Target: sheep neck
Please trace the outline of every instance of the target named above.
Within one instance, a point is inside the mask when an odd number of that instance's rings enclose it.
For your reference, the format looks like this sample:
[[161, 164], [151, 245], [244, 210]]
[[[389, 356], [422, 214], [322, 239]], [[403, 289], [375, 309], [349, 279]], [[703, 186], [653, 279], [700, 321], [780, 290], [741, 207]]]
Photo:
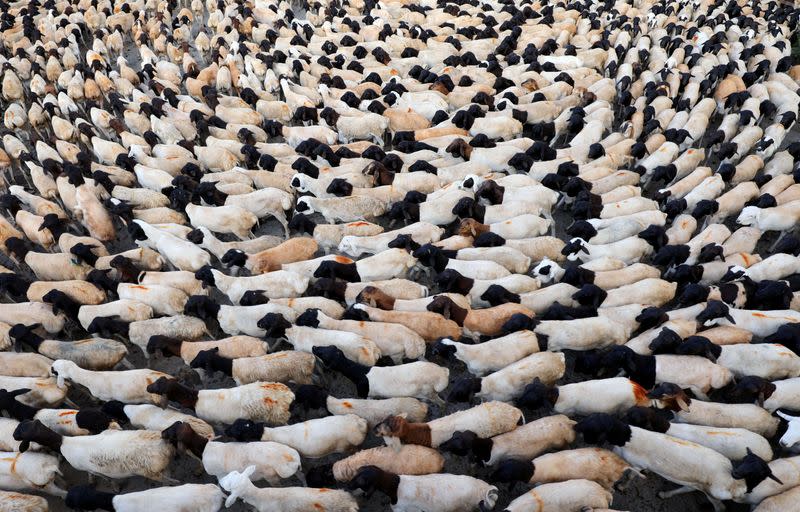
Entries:
[[404, 444], [412, 444], [431, 447], [432, 440], [431, 429], [429, 425], [425, 423], [408, 423], [406, 429], [401, 433], [400, 438]]
[[195, 408], [199, 395], [197, 390], [189, 388], [178, 383], [174, 383], [174, 385], [169, 388], [167, 392], [167, 396], [170, 400], [178, 403], [185, 407], [193, 409]]
[[381, 472], [375, 481], [375, 487], [388, 496], [392, 505], [397, 504], [398, 498], [398, 489], [400, 482], [400, 476], [389, 472]]

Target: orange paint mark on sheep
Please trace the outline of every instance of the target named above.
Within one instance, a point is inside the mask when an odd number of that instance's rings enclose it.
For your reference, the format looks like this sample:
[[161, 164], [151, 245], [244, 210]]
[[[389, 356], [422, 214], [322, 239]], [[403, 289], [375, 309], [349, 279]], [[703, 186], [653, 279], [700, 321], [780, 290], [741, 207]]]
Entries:
[[719, 431], [709, 431], [706, 433], [710, 436], [733, 436], [737, 435], [735, 433]]
[[331, 491], [331, 489], [325, 488], [320, 488], [319, 487], [318, 492], [322, 493], [326, 493]]
[[276, 402], [276, 401], [268, 397], [264, 397], [263, 400], [264, 403], [271, 406], [275, 404]]
[[354, 227], [367, 226], [370, 224], [369, 223], [362, 221], [356, 221], [358, 222], [353, 222], [346, 225], [349, 227]]
[[324, 510], [324, 508], [321, 504], [317, 503], [313, 503], [313, 507], [318, 510]]
[[639, 404], [648, 402], [649, 400], [647, 396], [647, 392], [642, 386], [635, 382], [631, 380], [630, 382], [632, 386], [635, 399], [636, 403]]
[[349, 264], [353, 262], [353, 260], [349, 258], [342, 256], [338, 256], [338, 255], [333, 258], [336, 262], [344, 264]]
[[65, 410], [67, 411], [62, 411], [58, 413], [58, 416], [63, 417], [65, 416], [76, 415], [78, 411], [76, 410]]
[[287, 453], [284, 453], [283, 456], [284, 460], [285, 460], [288, 462], [292, 462], [294, 459], [291, 454]]
[[276, 383], [265, 383], [260, 386], [262, 389], [276, 391], [283, 391], [287, 389], [288, 389], [284, 384]]
[[131, 288], [136, 289], [147, 291], [149, 291], [149, 290], [146, 286], [136, 285], [132, 285]]
[[348, 401], [343, 401], [342, 404], [342, 406], [348, 409], [352, 409], [353, 408], [352, 404]]

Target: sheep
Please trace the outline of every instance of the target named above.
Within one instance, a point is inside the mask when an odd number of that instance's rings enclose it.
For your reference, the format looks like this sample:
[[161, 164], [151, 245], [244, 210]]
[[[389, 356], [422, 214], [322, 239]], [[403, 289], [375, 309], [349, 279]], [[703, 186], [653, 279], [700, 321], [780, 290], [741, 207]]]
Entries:
[[798, 497], [798, 493], [800, 493], [800, 487], [795, 487], [779, 493], [771, 495], [762, 501], [754, 508], [754, 512], [777, 512], [791, 508]]
[[381, 309], [370, 307], [364, 304], [353, 304], [352, 309], [363, 312], [367, 319], [379, 322], [396, 323], [406, 326], [427, 341], [432, 341], [442, 337], [458, 338], [461, 334], [461, 329], [456, 322], [444, 318], [436, 313], [397, 311], [385, 311]]
[[27, 490], [42, 491], [55, 496], [64, 497], [67, 493], [54, 482], [56, 475], [60, 473], [58, 460], [55, 456], [36, 452], [0, 452], [0, 483], [5, 490], [25, 491]]
[[575, 426], [576, 431], [582, 433], [585, 440], [591, 443], [607, 440], [614, 445], [614, 451], [635, 467], [647, 469], [669, 480], [683, 485], [678, 490], [660, 494], [664, 498], [681, 493], [699, 489], [711, 500], [717, 510], [722, 510], [719, 501], [723, 500], [741, 498], [762, 480], [772, 476], [772, 471], [758, 472], [766, 463], [751, 452], [736, 468], [727, 458], [711, 449], [686, 441], [677, 442], [671, 436], [630, 426], [606, 414], [596, 414], [587, 417]]
[[207, 332], [207, 328], [204, 322], [200, 319], [182, 315], [175, 315], [175, 316], [135, 321], [128, 324], [128, 338], [130, 342], [137, 345], [145, 351], [150, 337], [156, 335], [170, 337], [176, 337], [182, 340], [191, 341], [200, 339]]
[[531, 317], [535, 314], [525, 307], [514, 303], [508, 303], [482, 309], [466, 309], [461, 307], [448, 297], [440, 295], [435, 297], [427, 306], [426, 310], [437, 312], [461, 325], [465, 336], [484, 335], [492, 336], [502, 334], [505, 322], [514, 315], [521, 315]]
[[88, 486], [78, 486], [70, 488], [65, 499], [67, 506], [74, 509], [100, 509], [113, 510], [119, 512], [143, 512], [156, 503], [161, 503], [173, 510], [194, 510], [198, 512], [215, 512], [219, 510], [225, 500], [225, 496], [218, 486], [211, 484], [186, 484], [178, 486], [161, 487], [123, 494], [116, 494], [98, 491]]
[[350, 281], [379, 281], [405, 277], [409, 270], [417, 264], [417, 259], [404, 249], [400, 248], [391, 248], [374, 255], [367, 257], [355, 262], [342, 263], [343, 257], [338, 257], [328, 261], [323, 261], [314, 272], [314, 277], [342, 277]]
[[246, 420], [238, 420], [225, 431], [230, 436], [241, 442], [264, 441], [270, 441], [283, 444], [295, 449], [301, 456], [314, 459], [323, 457], [335, 453], [345, 453], [361, 445], [366, 437], [368, 428], [367, 421], [354, 414], [347, 415], [337, 415], [324, 418], [314, 419], [288, 426], [272, 428]]
[[565, 358], [563, 353], [539, 352], [528, 356], [500, 370], [482, 378], [462, 378], [455, 384], [450, 393], [449, 400], [461, 402], [466, 401], [474, 394], [485, 400], [509, 401], [522, 394], [524, 382], [529, 382], [537, 377], [547, 384], [551, 384], [563, 376], [565, 369]]
[[46, 281], [85, 280], [92, 267], [82, 261], [76, 261], [72, 254], [54, 253], [56, 254], [34, 252], [29, 250], [21, 244], [19, 239], [9, 238], [6, 242], [6, 246], [18, 258], [23, 260], [26, 265], [30, 268], [39, 280]]
[[[26, 345], [49, 359], [51, 365], [53, 360], [64, 359], [72, 361], [82, 368], [89, 370], [109, 370], [118, 364], [128, 353], [127, 349], [123, 343], [114, 340], [96, 337], [83, 340], [68, 341], [50, 340], [42, 338], [36, 334], [28, 327], [18, 323], [10, 329], [9, 334], [18, 344]], [[49, 376], [49, 367], [47, 373], [40, 376]]]
[[21, 423], [14, 432], [14, 437], [23, 443], [22, 448], [26, 447], [29, 442], [35, 442], [61, 454], [73, 468], [110, 478], [125, 478], [133, 476], [139, 476], [158, 481], [165, 480], [164, 472], [174, 454], [173, 447], [161, 440], [161, 433], [147, 430], [124, 431], [120, 430], [107, 430], [99, 434], [86, 436], [66, 437], [57, 434], [37, 420], [28, 420]]
[[668, 383], [657, 386], [649, 394], [659, 407], [668, 407], [676, 410], [675, 417], [676, 422], [720, 428], [743, 428], [767, 438], [771, 438], [777, 430], [780, 420], [772, 416], [764, 408], [751, 404], [729, 404], [696, 400], [689, 400], [679, 387], [673, 384]]
[[776, 231], [785, 232], [793, 227], [800, 216], [800, 201], [793, 201], [778, 206], [766, 208], [759, 208], [756, 206], [747, 206], [742, 209], [736, 221], [738, 225], [750, 226], [754, 226], [763, 232], [772, 230]]
[[284, 384], [258, 382], [222, 390], [194, 390], [183, 386], [175, 380], [167, 377], [161, 377], [147, 387], [148, 392], [164, 396], [167, 400], [179, 402], [181, 406], [195, 410], [197, 416], [211, 423], [231, 423], [240, 418], [244, 418], [274, 424], [285, 424], [289, 417], [289, 407], [295, 396]]
[[167, 377], [164, 373], [146, 369], [138, 370], [114, 371], [92, 371], [83, 369], [73, 362], [66, 360], [57, 360], [53, 362], [51, 371], [57, 378], [59, 387], [64, 387], [66, 379], [86, 387], [93, 396], [101, 400], [117, 400], [128, 403], [149, 403], [160, 405], [165, 403], [163, 397], [146, 391], [146, 387], [160, 378]]
[[543, 484], [513, 500], [505, 509], [509, 512], [521, 512], [535, 509], [543, 511], [576, 510], [594, 506], [591, 510], [599, 510], [610, 505], [612, 498], [612, 494], [597, 483], [587, 480], [577, 479], [563, 482]]
[[666, 416], [672, 414], [667, 411], [658, 411], [652, 408], [634, 407], [628, 411], [625, 417], [632, 425], [666, 434], [681, 439], [699, 444], [715, 450], [733, 461], [745, 459], [749, 449], [758, 456], [767, 461], [772, 460], [773, 452], [768, 441], [760, 435], [741, 428], [720, 428], [680, 423], [670, 423]]
[[4, 512], [20, 511], [21, 512], [48, 512], [49, 508], [46, 500], [40, 496], [30, 495], [8, 491], [0, 491], [0, 509]]
[[[619, 241], [608, 244], [599, 245], [589, 244], [579, 238], [574, 238], [562, 249], [562, 253], [567, 255], [567, 259], [574, 261], [579, 259], [585, 262], [595, 260], [600, 258], [612, 256], [621, 260], [628, 264], [636, 263], [643, 257], [652, 253], [653, 247], [649, 242], [638, 236], [632, 236]], [[582, 251], [586, 255], [581, 255]]]
[[211, 207], [200, 206], [189, 203], [186, 207], [185, 210], [191, 224], [196, 227], [204, 227], [213, 232], [224, 233], [231, 233], [243, 240], [249, 238], [251, 229], [258, 223], [258, 216], [240, 206], [236, 205], [230, 205]]
[[206, 293], [200, 281], [196, 278], [192, 272], [178, 270], [176, 271], [157, 272], [149, 271], [142, 272], [138, 277], [138, 284], [145, 286], [152, 285], [171, 287], [181, 291], [189, 296], [194, 295], [201, 295]]
[[[298, 213], [294, 215], [289, 225], [290, 228], [301, 230], [312, 235], [322, 249], [328, 251], [338, 248], [345, 237], [352, 236], [359, 238], [369, 237], [383, 233], [384, 231], [383, 227], [369, 222], [359, 221], [343, 224], [317, 224], [310, 220], [303, 214]], [[340, 251], [353, 255], [350, 253], [340, 249]]]
[[422, 510], [436, 510], [447, 512], [474, 510], [480, 506], [489, 511], [493, 508], [499, 496], [497, 488], [473, 477], [442, 473], [430, 475], [396, 475], [385, 471], [375, 466], [366, 466], [361, 468], [347, 486], [352, 489], [360, 489], [370, 492], [377, 489], [390, 496], [394, 497], [392, 507], [393, 511], [411, 510], [415, 508]]
[[740, 267], [732, 267], [730, 272], [740, 278], [746, 277], [756, 283], [767, 280], [776, 281], [796, 273], [800, 259], [790, 254], [778, 253], [769, 256], [763, 260], [755, 263], [744, 269]]
[[238, 304], [245, 293], [251, 290], [260, 290], [263, 295], [270, 299], [283, 298], [295, 298], [302, 294], [308, 288], [309, 278], [287, 270], [279, 270], [255, 276], [229, 276], [208, 266], [202, 268], [195, 273], [195, 277], [206, 286], [212, 286], [216, 287], [227, 296], [234, 304]]
[[462, 219], [459, 234], [467, 236], [476, 236], [488, 232], [494, 233], [510, 241], [533, 238], [543, 235], [551, 228], [552, 221], [541, 217], [535, 214], [524, 214], [514, 216], [509, 219], [500, 222], [483, 224], [473, 219]]
[[541, 455], [530, 461], [508, 460], [500, 463], [493, 475], [493, 481], [510, 482], [520, 481], [535, 484], [543, 484], [573, 480], [586, 480], [598, 483], [608, 491], [632, 469], [623, 459], [610, 451], [599, 448], [588, 447], [561, 451], [554, 453]]
[[750, 332], [757, 336], [764, 337], [776, 331], [780, 325], [789, 322], [793, 323], [800, 321], [800, 316], [793, 310], [776, 310], [763, 312], [759, 311], [730, 308], [722, 302], [713, 300], [708, 302], [706, 307], [697, 317], [698, 322], [705, 326], [712, 326], [716, 325], [727, 326], [732, 325]]
[[53, 360], [39, 354], [23, 353], [0, 353], [0, 375], [15, 377], [37, 377], [44, 378], [50, 375], [49, 369]]
[[154, 314], [169, 315], [174, 315], [182, 313], [189, 296], [179, 289], [168, 286], [160, 285], [145, 285], [125, 283], [119, 283], [117, 290], [117, 294], [121, 300], [127, 300], [136, 301], [150, 306], [153, 310]]
[[84, 329], [89, 330], [91, 325], [96, 318], [111, 317], [117, 317], [124, 322], [133, 322], [147, 320], [153, 316], [153, 311], [151, 307], [138, 301], [124, 300], [118, 300], [94, 306], [92, 305], [82, 305], [78, 311], [78, 321]]
[[335, 481], [348, 482], [355, 476], [359, 469], [365, 466], [376, 466], [386, 471], [393, 472], [400, 474], [416, 475], [440, 473], [444, 464], [444, 457], [437, 451], [427, 446], [413, 445], [402, 445], [397, 449], [387, 446], [377, 447], [359, 451], [352, 455], [334, 463], [330, 469]]
[[207, 423], [195, 417], [170, 408], [163, 408], [150, 404], [125, 404], [116, 400], [112, 400], [105, 403], [101, 408], [104, 413], [122, 423], [129, 423], [133, 427], [146, 430], [161, 431], [179, 421], [189, 424], [197, 434], [208, 439], [215, 437], [213, 428]]
[[243, 472], [233, 471], [220, 479], [220, 486], [230, 493], [226, 501], [226, 506], [230, 506], [239, 498], [250, 505], [260, 512], [274, 511], [289, 512], [299, 512], [313, 508], [320, 508], [334, 512], [357, 512], [359, 508], [357, 501], [347, 492], [338, 490], [305, 488], [300, 487], [266, 488], [257, 488], [250, 482], [250, 476], [256, 471], [256, 467], [251, 465], [245, 468]]
[[574, 350], [588, 350], [605, 347], [614, 344], [623, 344], [629, 337], [629, 333], [623, 325], [604, 316], [581, 318], [573, 320], [544, 320], [532, 329], [539, 336], [547, 336], [547, 350], [555, 351], [567, 349]]
[[259, 252], [276, 246], [280, 244], [282, 240], [280, 237], [265, 235], [252, 239], [243, 241], [223, 242], [216, 238], [212, 232], [205, 227], [201, 226], [191, 231], [185, 236], [188, 240], [220, 259], [229, 251], [233, 249], [242, 251], [246, 253]]
[[[520, 304], [537, 314], [542, 314], [552, 305], [557, 302], [562, 305], [569, 307], [576, 306], [577, 302], [571, 297], [579, 291], [576, 287], [566, 283], [558, 283], [553, 285], [519, 294]], [[489, 296], [489, 289], [484, 295]]]
[[285, 216], [285, 211], [291, 208], [293, 201], [293, 197], [288, 193], [276, 188], [268, 187], [244, 194], [228, 195], [225, 201], [224, 205], [229, 206], [238, 206], [250, 212], [259, 218], [263, 218], [267, 216], [275, 217], [283, 226], [286, 233], [288, 236], [288, 225]]
[[[464, 295], [468, 297], [473, 307], [490, 305], [489, 296], [493, 294], [489, 290], [501, 290], [514, 294], [522, 294], [539, 290], [540, 283], [538, 279], [525, 275], [513, 274], [496, 280], [484, 279], [474, 279], [465, 277], [457, 271], [452, 269], [448, 269], [438, 274], [436, 279], [443, 291]], [[523, 304], [530, 309], [537, 311], [528, 304]]]
[[[533, 406], [549, 405], [556, 413], [574, 415], [587, 415], [595, 413], [618, 413], [635, 406], [650, 405], [646, 390], [634, 381], [621, 377], [606, 379], [597, 379], [567, 384], [552, 389], [538, 380], [528, 385], [517, 400], [519, 404]], [[599, 395], [598, 390], [605, 390]]]
[[182, 339], [163, 335], [156, 335], [149, 338], [146, 344], [147, 353], [154, 353], [159, 350], [166, 355], [170, 355], [182, 358], [186, 364], [190, 364], [201, 351], [219, 349], [218, 356], [232, 359], [264, 356], [268, 351], [268, 346], [266, 342], [250, 336], [239, 335], [210, 341], [183, 341]]
[[392, 446], [397, 449], [402, 444], [418, 444], [435, 448], [447, 441], [458, 431], [469, 430], [481, 438], [489, 438], [514, 429], [522, 417], [521, 411], [505, 403], [492, 401], [424, 423], [410, 423], [400, 416], [390, 416], [374, 428], [374, 432], [383, 438], [387, 446]]
[[283, 264], [307, 260], [318, 250], [318, 245], [315, 240], [306, 238], [293, 238], [275, 247], [256, 253], [249, 254], [236, 250], [231, 250], [222, 257], [221, 261], [230, 266], [246, 267], [254, 275], [280, 269]]
[[195, 271], [210, 263], [210, 255], [192, 243], [179, 237], [161, 230], [139, 219], [133, 221], [134, 225], [138, 226], [138, 230], [134, 230], [134, 238], [145, 243], [155, 249], [168, 261], [180, 270]]
[[358, 221], [369, 221], [384, 214], [386, 210], [386, 206], [384, 202], [368, 196], [351, 196], [331, 198], [318, 198], [306, 196], [296, 202], [295, 208], [297, 212], [309, 215], [318, 211], [330, 225], [339, 221], [347, 223]]
[[725, 367], [698, 356], [664, 354], [653, 356], [638, 355], [628, 347], [614, 346], [608, 353], [601, 357], [600, 366], [604, 367], [623, 368], [632, 379], [649, 390], [656, 383], [675, 383], [691, 389], [696, 396], [705, 398], [711, 389], [719, 389], [727, 385], [733, 378], [733, 373]]
[[367, 286], [360, 292], [356, 298], [357, 302], [367, 304], [371, 307], [376, 307], [388, 311], [394, 310], [399, 311], [428, 311], [430, 307], [438, 297], [444, 297], [450, 300], [460, 308], [469, 309], [469, 303], [466, 297], [460, 294], [452, 293], [443, 293], [438, 295], [409, 300], [397, 299], [385, 293], [373, 286]]
[[738, 498], [736, 501], [754, 505], [761, 502], [765, 499], [772, 496], [777, 495], [797, 486], [800, 477], [796, 468], [798, 457], [789, 457], [774, 460], [769, 463], [767, 468], [764, 468], [763, 472], [769, 475], [769, 482], [764, 479], [754, 486], [749, 494]]
[[575, 422], [563, 415], [554, 415], [535, 420], [506, 433], [484, 440], [471, 431], [457, 432], [447, 441], [440, 446], [442, 450], [449, 451], [459, 455], [467, 455], [470, 451], [480, 461], [487, 465], [493, 465], [502, 460], [509, 459], [531, 459], [539, 454], [554, 448], [560, 448], [572, 442], [575, 438], [573, 427]]
[[434, 353], [441, 356], [453, 356], [465, 363], [470, 373], [479, 377], [501, 369], [531, 354], [539, 352], [545, 347], [546, 342], [531, 331], [525, 330], [509, 334], [475, 345], [460, 343], [451, 339], [445, 338], [436, 342], [433, 347]]
[[356, 385], [357, 393], [360, 398], [373, 397], [391, 398], [396, 397], [411, 397], [439, 401], [438, 394], [447, 387], [449, 370], [432, 363], [421, 361], [389, 367], [370, 367], [349, 360], [341, 350], [333, 346], [313, 347], [313, 354], [323, 361], [325, 366], [341, 373]]
[[419, 260], [419, 264], [424, 266], [433, 268], [437, 272], [441, 272], [445, 270], [455, 270], [466, 277], [474, 278], [495, 279], [508, 276], [512, 273], [501, 265], [493, 261], [485, 260], [478, 260], [464, 261], [448, 256], [449, 254], [429, 244], [420, 247], [413, 252], [413, 256]]
[[338, 245], [338, 250], [353, 257], [357, 257], [365, 253], [370, 254], [377, 254], [389, 249], [389, 243], [402, 235], [408, 235], [416, 242], [420, 244], [437, 242], [441, 239], [444, 229], [429, 223], [416, 222], [402, 228], [369, 236], [350, 235], [346, 235], [342, 237]]
[[80, 304], [96, 305], [105, 302], [107, 298], [106, 294], [96, 286], [86, 281], [80, 280], [70, 280], [66, 281], [36, 281], [30, 284], [26, 293], [28, 300], [32, 302], [43, 302], [43, 297], [52, 290], [57, 290], [63, 292], [71, 299]]
[[232, 376], [237, 385], [241, 385], [259, 381], [278, 382], [287, 382], [292, 381], [299, 384], [310, 384], [315, 365], [315, 359], [311, 354], [297, 351], [287, 351], [255, 357], [243, 357], [231, 359], [218, 356], [219, 348], [214, 347], [208, 351], [200, 351], [190, 364], [191, 368], [220, 371]]
[[300, 470], [300, 454], [291, 447], [276, 442], [224, 443], [211, 441], [197, 434], [189, 424], [178, 422], [161, 432], [162, 439], [171, 445], [186, 447], [192, 455], [202, 460], [203, 467], [207, 474], [220, 478], [240, 467], [255, 466], [254, 480], [267, 480], [271, 485], [275, 485], [282, 479], [289, 478]]
[[0, 389], [4, 389], [12, 392], [16, 391], [20, 392], [18, 401], [26, 405], [39, 408], [44, 407], [52, 407], [62, 403], [66, 395], [66, 389], [58, 385], [55, 378], [18, 377], [0, 376]]
[[424, 339], [412, 330], [402, 324], [379, 322], [362, 322], [354, 320], [337, 320], [330, 317], [318, 309], [310, 309], [296, 319], [296, 325], [353, 332], [375, 342], [382, 356], [391, 357], [398, 365], [403, 358], [410, 359], [418, 359], [424, 355], [426, 345]]

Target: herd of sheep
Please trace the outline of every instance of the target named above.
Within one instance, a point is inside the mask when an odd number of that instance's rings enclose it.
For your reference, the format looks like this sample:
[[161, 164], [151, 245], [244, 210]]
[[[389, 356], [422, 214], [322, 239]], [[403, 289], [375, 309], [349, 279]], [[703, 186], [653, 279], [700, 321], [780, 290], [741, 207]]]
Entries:
[[[800, 175], [800, 143], [791, 143], [800, 105], [800, 67], [791, 56], [800, 10], [775, 0], [317, 0], [294, 4], [282, 0], [0, 0], [0, 109], [3, 113], [0, 174], [0, 512], [103, 510], [115, 512], [216, 512], [239, 501], [260, 512], [391, 510], [398, 512], [608, 512], [624, 487], [643, 478], [670, 482], [661, 498], [699, 491], [716, 510], [799, 511], [800, 502], [800, 361]], [[667, 501], [629, 505], [635, 510], [688, 508]]]

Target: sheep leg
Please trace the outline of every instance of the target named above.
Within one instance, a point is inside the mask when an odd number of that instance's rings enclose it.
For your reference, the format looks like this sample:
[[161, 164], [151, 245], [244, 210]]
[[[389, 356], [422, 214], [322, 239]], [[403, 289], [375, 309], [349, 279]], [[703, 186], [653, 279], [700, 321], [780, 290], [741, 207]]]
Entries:
[[278, 347], [287, 342], [287, 340], [284, 336], [280, 338], [276, 338], [276, 342], [270, 347], [270, 351], [275, 351]]
[[770, 246], [769, 251], [770, 252], [774, 251], [775, 248], [783, 238], [788, 232], [789, 231], [782, 231], [779, 236], [774, 243]]
[[432, 403], [444, 409], [446, 405], [446, 403], [439, 395], [439, 394], [435, 392], [431, 394], [429, 398]]
[[67, 495], [67, 491], [61, 488], [54, 483], [50, 482], [40, 489], [49, 494], [64, 499]]
[[76, 409], [80, 409], [80, 407], [71, 400], [69, 398], [65, 397], [64, 399], [64, 403], [66, 404], [71, 408]]
[[662, 499], [668, 499], [674, 496], [688, 493], [696, 491], [695, 489], [688, 486], [681, 486], [681, 487], [674, 489], [670, 491], [662, 491], [658, 492], [658, 497]]
[[619, 481], [614, 484], [614, 489], [622, 493], [628, 485], [633, 479], [635, 477], [645, 478], [643, 474], [634, 468], [632, 467], [625, 471]]
[[715, 512], [725, 512], [726, 508], [721, 501], [714, 498], [704, 493], [704, 494], [709, 501], [713, 507]]
[[274, 216], [282, 226], [284, 230], [285, 234], [285, 238], [289, 239], [290, 235], [290, 232], [287, 219], [286, 218], [285, 214], [281, 213], [282, 214], [273, 214]]

